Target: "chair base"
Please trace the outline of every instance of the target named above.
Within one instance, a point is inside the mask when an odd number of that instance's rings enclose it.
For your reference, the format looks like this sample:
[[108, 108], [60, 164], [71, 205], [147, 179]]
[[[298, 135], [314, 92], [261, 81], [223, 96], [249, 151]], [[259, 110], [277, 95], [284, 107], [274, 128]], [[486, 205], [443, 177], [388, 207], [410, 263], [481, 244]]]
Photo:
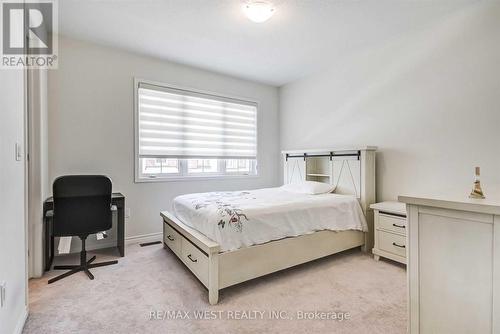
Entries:
[[54, 266], [54, 270], [69, 270], [69, 271], [54, 278], [48, 280], [48, 285], [62, 279], [70, 276], [78, 272], [82, 271], [86, 273], [89, 279], [93, 280], [94, 278], [93, 274], [88, 270], [92, 268], [106, 266], [116, 264], [119, 262], [116, 260], [98, 263], [92, 263], [96, 258], [94, 255], [92, 258], [82, 264], [78, 265], [68, 265]]

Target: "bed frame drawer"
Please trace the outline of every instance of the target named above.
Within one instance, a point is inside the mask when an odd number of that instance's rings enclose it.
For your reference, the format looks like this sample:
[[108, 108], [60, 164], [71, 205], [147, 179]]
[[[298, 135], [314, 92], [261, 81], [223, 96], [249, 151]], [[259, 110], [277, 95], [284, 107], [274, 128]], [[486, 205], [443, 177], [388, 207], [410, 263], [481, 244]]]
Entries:
[[174, 253], [180, 257], [181, 255], [181, 242], [182, 236], [169, 225], [166, 223], [164, 223], [164, 242]]
[[404, 257], [406, 257], [406, 238], [405, 236], [388, 232], [379, 230], [377, 231], [379, 242], [379, 246], [380, 250]]
[[181, 246], [182, 252], [181, 259], [196, 276], [206, 287], [208, 287], [209, 267], [209, 261], [208, 256], [201, 251], [195, 246], [185, 238], [181, 238]]
[[379, 215], [378, 224], [378, 228], [397, 233], [406, 235], [406, 218], [397, 216], [384, 214], [380, 213]]

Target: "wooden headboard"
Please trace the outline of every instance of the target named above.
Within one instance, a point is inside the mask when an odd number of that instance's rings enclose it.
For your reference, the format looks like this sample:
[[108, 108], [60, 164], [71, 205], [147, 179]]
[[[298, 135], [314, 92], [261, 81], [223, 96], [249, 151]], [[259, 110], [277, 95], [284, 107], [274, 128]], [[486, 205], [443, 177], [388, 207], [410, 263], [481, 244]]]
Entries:
[[373, 245], [373, 213], [369, 206], [375, 202], [375, 159], [376, 147], [370, 146], [359, 148], [335, 149], [315, 149], [293, 150], [282, 151], [284, 171], [284, 184], [298, 182], [307, 180], [328, 183], [336, 185], [335, 193], [356, 196], [366, 217], [370, 231], [367, 235], [365, 242], [365, 247], [368, 251]]

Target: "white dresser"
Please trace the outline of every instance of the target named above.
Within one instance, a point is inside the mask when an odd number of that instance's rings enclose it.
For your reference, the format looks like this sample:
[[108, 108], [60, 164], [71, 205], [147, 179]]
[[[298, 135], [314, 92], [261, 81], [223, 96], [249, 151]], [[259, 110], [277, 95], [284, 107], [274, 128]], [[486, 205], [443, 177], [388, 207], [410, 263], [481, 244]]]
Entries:
[[375, 240], [372, 252], [374, 255], [375, 260], [379, 260], [380, 256], [402, 263], [406, 263], [406, 207], [404, 203], [396, 202], [381, 202], [370, 205], [370, 208], [374, 210], [374, 236]]
[[433, 198], [400, 196], [399, 200], [408, 204], [407, 210], [408, 214], [408, 247], [409, 329], [409, 333], [500, 333], [500, 201], [463, 199], [453, 200], [442, 198]]

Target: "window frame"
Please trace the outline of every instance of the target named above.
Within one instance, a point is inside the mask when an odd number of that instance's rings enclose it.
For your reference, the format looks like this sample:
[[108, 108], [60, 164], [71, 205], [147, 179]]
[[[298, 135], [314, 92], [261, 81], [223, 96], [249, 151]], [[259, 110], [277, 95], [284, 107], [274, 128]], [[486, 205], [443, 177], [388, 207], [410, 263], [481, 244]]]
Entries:
[[[260, 102], [254, 99], [215, 92], [196, 89], [188, 87], [175, 85], [134, 77], [134, 82], [133, 86], [134, 92], [133, 97], [134, 109], [134, 183], [157, 182], [182, 181], [217, 180], [247, 178], [256, 178], [260, 177], [259, 168], [260, 155], [259, 150], [260, 110]], [[179, 159], [179, 173], [165, 174], [158, 174], [146, 176], [142, 175], [142, 164], [139, 155], [139, 106], [138, 91], [141, 83], [144, 84], [156, 86], [163, 88], [177, 89], [200, 94], [211, 95], [218, 97], [229, 99], [239, 100], [252, 103], [256, 105], [256, 140], [257, 154], [256, 158], [250, 167], [254, 169], [255, 173], [251, 174], [246, 174], [235, 172], [226, 172], [225, 163], [225, 159], [218, 159], [219, 169], [223, 166], [223, 172], [213, 173], [198, 173], [188, 174], [187, 169], [187, 160], [183, 159]]]

